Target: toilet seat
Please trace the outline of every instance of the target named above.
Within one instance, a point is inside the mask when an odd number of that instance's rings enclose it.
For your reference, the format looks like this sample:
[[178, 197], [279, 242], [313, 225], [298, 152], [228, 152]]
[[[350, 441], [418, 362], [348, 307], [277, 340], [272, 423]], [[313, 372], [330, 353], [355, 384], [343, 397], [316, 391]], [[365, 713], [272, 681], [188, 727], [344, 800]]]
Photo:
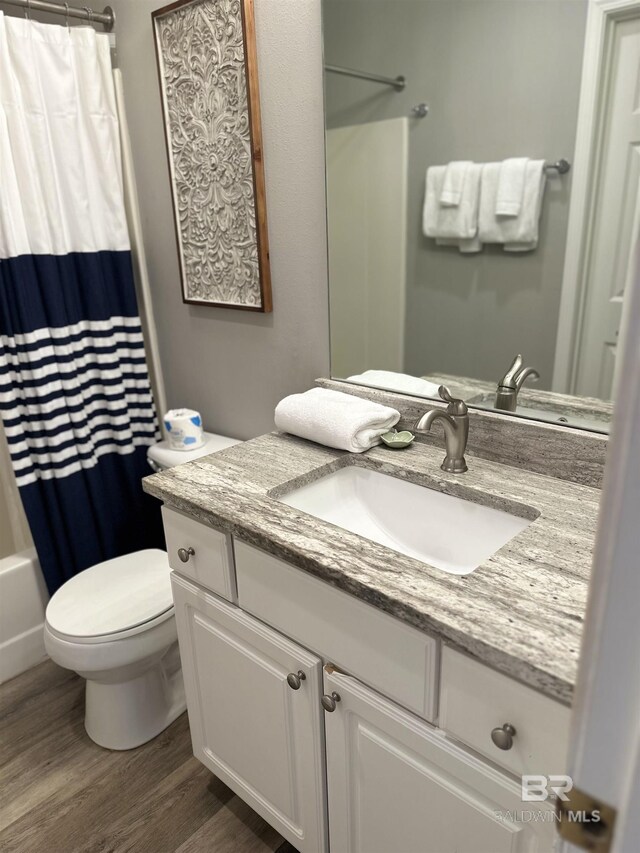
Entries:
[[166, 552], [158, 549], [147, 549], [97, 564], [70, 579], [54, 595], [47, 606], [46, 623], [51, 634], [68, 642], [84, 644], [106, 643], [147, 631], [172, 617], [174, 612], [170, 581], [170, 570]]
[[130, 628], [108, 634], [104, 634], [91, 636], [80, 636], [64, 633], [56, 629], [47, 621], [46, 627], [51, 635], [68, 643], [84, 645], [91, 645], [106, 644], [118, 640], [122, 640], [150, 630], [156, 626], [161, 624], [174, 616], [174, 608], [173, 605], [157, 616]]

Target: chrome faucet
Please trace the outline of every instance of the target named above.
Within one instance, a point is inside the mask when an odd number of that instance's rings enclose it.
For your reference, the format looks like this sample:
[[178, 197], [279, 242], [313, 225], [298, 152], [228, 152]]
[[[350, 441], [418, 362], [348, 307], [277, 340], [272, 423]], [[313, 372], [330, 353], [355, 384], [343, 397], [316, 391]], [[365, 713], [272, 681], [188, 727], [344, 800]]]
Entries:
[[435, 420], [441, 419], [445, 434], [446, 454], [440, 469], [450, 473], [465, 473], [468, 469], [464, 455], [468, 439], [469, 427], [468, 407], [463, 400], [453, 398], [447, 386], [441, 385], [438, 390], [440, 398], [448, 404], [446, 411], [438, 408], [430, 410], [417, 422], [415, 429], [419, 431], [429, 432]]
[[518, 354], [513, 361], [509, 369], [503, 377], [498, 383], [495, 402], [495, 408], [500, 410], [513, 412], [516, 411], [518, 394], [525, 380], [530, 376], [536, 379], [540, 378], [538, 371], [531, 367], [522, 367], [523, 362], [521, 354]]

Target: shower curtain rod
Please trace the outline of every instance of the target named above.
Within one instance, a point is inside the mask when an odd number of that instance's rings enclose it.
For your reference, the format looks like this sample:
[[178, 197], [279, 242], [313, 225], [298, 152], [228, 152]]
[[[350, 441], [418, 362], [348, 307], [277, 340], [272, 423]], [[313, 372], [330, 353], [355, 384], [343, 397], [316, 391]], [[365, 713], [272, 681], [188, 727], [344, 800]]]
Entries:
[[37, 11], [63, 15], [67, 18], [78, 18], [89, 22], [102, 24], [106, 32], [112, 31], [115, 24], [115, 12], [110, 6], [106, 6], [102, 12], [95, 11], [86, 6], [81, 8], [64, 3], [49, 2], [48, 0], [2, 0], [8, 5], [21, 7], [28, 11]]
[[336, 74], [358, 78], [390, 86], [399, 91], [403, 90], [407, 84], [404, 76], [399, 76], [395, 78], [391, 78], [367, 72], [363, 72], [358, 70], [345, 67], [326, 64], [325, 71]]

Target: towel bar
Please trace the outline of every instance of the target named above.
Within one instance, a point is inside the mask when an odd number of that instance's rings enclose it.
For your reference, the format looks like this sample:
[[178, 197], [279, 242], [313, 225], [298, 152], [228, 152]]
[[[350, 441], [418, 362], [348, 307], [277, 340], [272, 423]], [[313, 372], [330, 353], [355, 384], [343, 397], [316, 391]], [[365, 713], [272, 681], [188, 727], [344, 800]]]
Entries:
[[563, 158], [553, 163], [546, 164], [544, 168], [547, 171], [556, 171], [559, 175], [563, 175], [569, 172], [571, 168], [571, 162]]

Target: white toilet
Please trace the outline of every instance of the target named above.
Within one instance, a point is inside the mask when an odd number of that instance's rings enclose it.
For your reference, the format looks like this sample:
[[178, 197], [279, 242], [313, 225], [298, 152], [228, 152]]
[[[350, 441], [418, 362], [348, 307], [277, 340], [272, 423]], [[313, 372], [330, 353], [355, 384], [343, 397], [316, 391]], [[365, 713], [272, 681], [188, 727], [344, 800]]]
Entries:
[[[126, 750], [143, 744], [163, 731], [186, 708], [170, 581], [170, 571], [166, 553], [156, 548], [136, 552], [95, 565], [70, 579], [52, 597], [47, 607], [44, 633], [46, 650], [52, 659], [62, 667], [73, 670], [86, 679], [85, 727], [92, 740], [109, 749]], [[204, 432], [205, 444], [194, 451], [174, 451], [165, 440], [149, 448], [148, 459], [153, 470], [159, 471], [232, 446], [238, 440]]]

